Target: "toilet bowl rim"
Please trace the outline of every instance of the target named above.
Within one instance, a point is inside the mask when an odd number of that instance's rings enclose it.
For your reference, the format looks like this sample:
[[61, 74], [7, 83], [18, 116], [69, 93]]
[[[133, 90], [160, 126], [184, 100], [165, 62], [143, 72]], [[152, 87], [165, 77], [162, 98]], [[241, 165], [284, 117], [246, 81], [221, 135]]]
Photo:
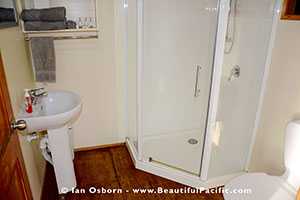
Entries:
[[242, 177], [255, 175], [264, 176], [271, 178], [278, 179], [278, 180], [282, 187], [288, 191], [289, 192], [293, 194], [295, 194], [297, 193], [297, 189], [295, 188], [287, 182], [286, 177], [286, 173], [285, 173], [281, 176], [274, 176], [261, 172], [256, 172], [254, 173], [247, 173], [240, 176], [234, 178], [226, 184], [225, 183], [224, 189], [226, 189], [226, 186], [234, 181], [234, 180], [241, 179]]

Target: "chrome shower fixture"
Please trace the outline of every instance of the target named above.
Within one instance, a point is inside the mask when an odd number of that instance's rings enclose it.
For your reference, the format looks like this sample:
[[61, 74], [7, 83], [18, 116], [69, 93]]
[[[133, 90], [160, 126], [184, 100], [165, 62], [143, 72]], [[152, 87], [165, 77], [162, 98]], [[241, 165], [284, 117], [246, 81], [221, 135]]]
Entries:
[[226, 55], [227, 54], [231, 53], [232, 50], [234, 45], [235, 39], [236, 26], [236, 22], [237, 6], [238, 0], [231, 0], [230, 3], [230, 8], [228, 16], [227, 27], [226, 36], [225, 40], [226, 38], [225, 51], [224, 49]]
[[239, 78], [241, 74], [241, 70], [239, 65], [235, 65], [231, 70], [228, 80], [229, 81], [231, 81], [235, 78]]

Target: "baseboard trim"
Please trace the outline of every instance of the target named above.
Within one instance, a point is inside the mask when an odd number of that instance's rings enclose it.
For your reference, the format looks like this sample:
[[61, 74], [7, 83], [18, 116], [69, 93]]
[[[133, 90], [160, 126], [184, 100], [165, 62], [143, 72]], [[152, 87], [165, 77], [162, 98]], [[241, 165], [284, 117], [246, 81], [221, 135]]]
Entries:
[[75, 152], [79, 152], [90, 151], [100, 149], [111, 148], [123, 146], [125, 145], [125, 142], [121, 142], [119, 143], [108, 144], [93, 146], [89, 147], [85, 147], [75, 148], [74, 150]]

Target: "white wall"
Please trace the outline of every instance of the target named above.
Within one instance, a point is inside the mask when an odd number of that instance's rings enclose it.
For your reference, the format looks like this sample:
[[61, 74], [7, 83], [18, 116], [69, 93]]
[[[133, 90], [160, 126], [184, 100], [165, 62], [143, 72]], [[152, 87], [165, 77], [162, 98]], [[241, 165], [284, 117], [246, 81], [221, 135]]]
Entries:
[[80, 147], [93, 146], [124, 141], [124, 137], [119, 128], [119, 117], [122, 111], [120, 105], [122, 100], [119, 95], [119, 65], [117, 68], [117, 63], [121, 63], [119, 59], [116, 55], [120, 56], [120, 52], [115, 53], [118, 46], [115, 42], [116, 33], [115, 30], [115, 2], [110, 0], [99, 0], [97, 3], [98, 5], [99, 39], [73, 40], [59, 40], [55, 41], [56, 58], [57, 68], [57, 83], [48, 85], [49, 89], [60, 89], [74, 91], [81, 95], [83, 102], [83, 111], [80, 118], [75, 125], [74, 137], [75, 147]]
[[34, 2], [34, 8], [46, 8], [50, 7], [50, 5], [49, 0], [33, 0]]
[[16, 6], [14, 2], [14, 1], [7, 0], [3, 1], [4, 0], [0, 1], [0, 7], [9, 8], [14, 8], [15, 10], [15, 6]]
[[268, 173], [277, 175], [282, 173], [284, 170], [284, 162], [283, 158], [284, 150], [284, 144], [285, 130], [287, 123], [293, 119], [300, 119], [300, 81], [299, 77], [300, 71], [300, 59], [299, 55], [300, 49], [300, 21], [287, 21], [281, 20], [279, 24], [277, 31], [275, 46], [273, 52], [272, 61], [266, 93], [264, 101], [261, 120], [257, 135], [254, 151], [252, 156], [251, 169], [253, 171], [263, 171]]
[[3, 1], [1, 2], [0, 3], [0, 7], [11, 8], [15, 7], [14, 6], [13, 1]]
[[126, 37], [125, 31], [127, 30], [126, 24], [126, 18], [123, 17], [127, 14], [124, 8], [123, 0], [114, 0], [115, 30], [114, 29], [115, 41], [115, 64], [116, 68], [117, 102], [117, 113], [118, 123], [117, 125], [118, 129], [117, 131], [120, 139], [123, 140], [126, 135], [127, 137], [129, 132], [128, 125], [128, 96], [128, 81], [127, 72], [128, 68], [127, 61], [128, 60], [126, 50], [127, 46]]
[[[9, 91], [13, 108], [14, 114], [16, 115], [23, 100], [23, 92], [24, 88], [32, 88], [34, 85], [32, 74], [31, 66], [29, 64], [27, 55], [25, 47], [25, 41], [19, 27], [13, 27], [15, 28], [1, 29], [0, 32], [0, 49], [3, 59]], [[39, 152], [33, 150], [32, 145], [28, 143], [25, 137], [19, 135], [20, 142], [23, 156], [24, 157], [25, 165], [34, 199], [36, 200], [40, 199], [45, 161], [41, 160]]]
[[137, 0], [128, 0], [128, 12], [127, 16], [128, 20], [127, 25], [127, 38], [128, 42], [127, 47], [128, 51], [127, 58], [128, 71], [127, 75], [128, 79], [127, 81], [128, 87], [127, 106], [128, 104], [128, 136], [133, 143], [137, 146], [137, 129], [136, 131], [137, 123], [137, 96], [137, 44]]
[[22, 4], [22, 7], [28, 9], [34, 8], [34, 0], [21, 0]]

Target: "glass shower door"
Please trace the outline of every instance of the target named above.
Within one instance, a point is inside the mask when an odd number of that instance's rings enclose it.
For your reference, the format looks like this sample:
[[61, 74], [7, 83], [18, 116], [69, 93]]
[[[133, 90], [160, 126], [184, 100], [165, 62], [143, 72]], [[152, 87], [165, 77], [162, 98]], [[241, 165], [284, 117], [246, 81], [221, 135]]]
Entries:
[[274, 0], [266, 0], [262, 1], [258, 0], [232, 0], [230, 5], [231, 11], [229, 14], [228, 27], [222, 69], [222, 73], [218, 108], [216, 120], [216, 128], [214, 135], [214, 140], [212, 146], [212, 155], [209, 169], [208, 178], [212, 178], [229, 174], [239, 173], [246, 170], [254, 130], [263, 80], [265, 70], [274, 18], [277, 14]]
[[144, 0], [143, 17], [143, 50], [141, 105], [142, 121], [141, 125], [143, 138], [142, 144], [143, 148], [142, 153], [143, 158], [194, 174], [199, 174], [200, 170], [202, 152], [205, 133], [212, 73], [215, 41], [217, 25], [217, 14], [218, 0]]

